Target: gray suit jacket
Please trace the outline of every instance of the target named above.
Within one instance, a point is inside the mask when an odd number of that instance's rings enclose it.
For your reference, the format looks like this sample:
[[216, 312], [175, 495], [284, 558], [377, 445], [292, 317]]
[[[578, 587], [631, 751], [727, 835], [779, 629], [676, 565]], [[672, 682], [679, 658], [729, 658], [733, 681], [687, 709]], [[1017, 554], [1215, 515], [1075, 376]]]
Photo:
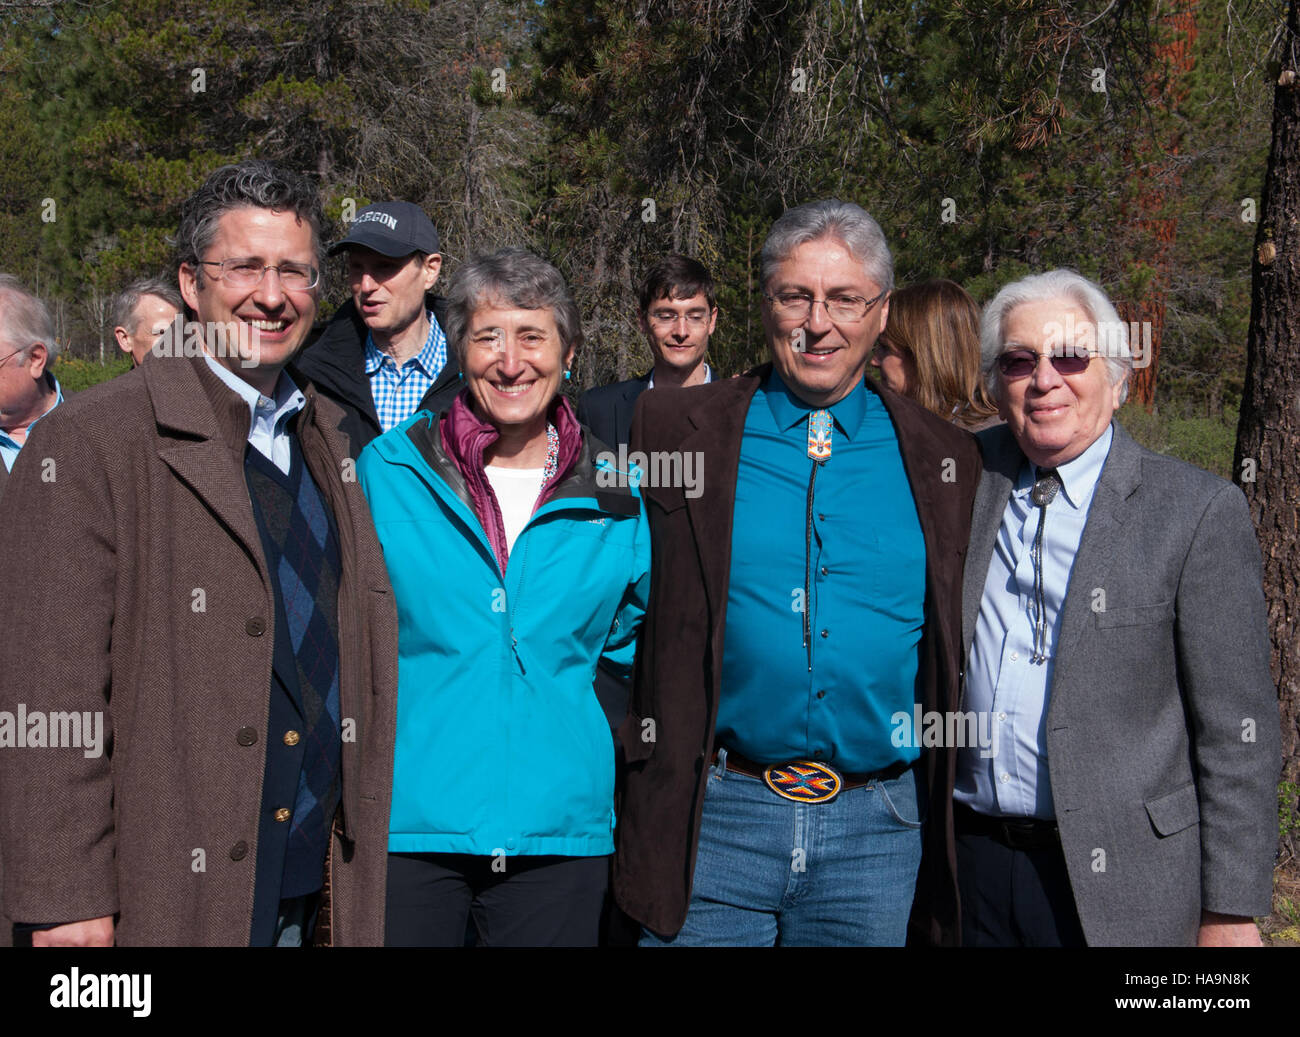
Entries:
[[[1269, 915], [1277, 833], [1276, 786], [1280, 771], [1280, 739], [1276, 688], [1272, 681], [1259, 548], [1245, 498], [1237, 487], [1187, 463], [1145, 450], [1113, 422], [1114, 437], [1093, 498], [1062, 608], [1046, 722], [1050, 780], [1067, 867], [1083, 931], [1089, 945], [1193, 945], [1202, 909], [1234, 915]], [[976, 497], [964, 580], [963, 623], [965, 658], [969, 655], [987, 572], [1005, 506], [1024, 457], [1007, 426], [980, 433], [985, 469]]]

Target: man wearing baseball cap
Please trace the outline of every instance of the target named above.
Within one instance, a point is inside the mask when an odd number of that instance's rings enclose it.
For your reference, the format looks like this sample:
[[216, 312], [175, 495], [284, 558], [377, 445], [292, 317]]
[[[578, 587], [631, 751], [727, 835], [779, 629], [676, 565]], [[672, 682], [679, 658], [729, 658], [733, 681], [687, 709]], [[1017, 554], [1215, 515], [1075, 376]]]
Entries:
[[342, 406], [347, 415], [342, 427], [349, 436], [353, 457], [372, 439], [405, 420], [423, 406], [440, 410], [458, 391], [459, 366], [450, 352], [440, 323], [444, 302], [431, 292], [442, 268], [437, 231], [424, 212], [413, 203], [397, 201], [371, 205], [359, 211], [346, 237], [329, 248], [330, 255], [345, 251], [351, 300], [343, 305], [317, 340], [300, 356], [299, 368], [323, 393]]

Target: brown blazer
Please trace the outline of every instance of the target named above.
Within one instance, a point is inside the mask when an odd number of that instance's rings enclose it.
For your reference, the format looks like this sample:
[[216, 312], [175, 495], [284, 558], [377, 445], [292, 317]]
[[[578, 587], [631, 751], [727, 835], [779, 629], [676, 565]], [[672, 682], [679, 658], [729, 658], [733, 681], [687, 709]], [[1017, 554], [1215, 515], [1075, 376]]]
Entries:
[[[39, 424], [19, 458], [0, 506], [0, 611], [7, 627], [0, 641], [0, 709], [102, 711], [111, 753], [88, 759], [80, 748], [0, 748], [0, 845], [4, 846], [6, 911], [18, 921], [56, 922], [118, 914], [118, 945], [242, 945], [249, 941], [266, 742], [272, 662], [274, 597], [242, 469], [250, 409], [197, 358], [159, 359], [70, 399]], [[296, 420], [303, 456], [337, 520], [342, 566], [338, 605], [342, 744], [342, 819], [332, 839], [330, 912], [322, 920], [337, 945], [382, 944], [396, 690], [396, 612], [380, 548], [339, 427], [343, 412], [299, 378], [308, 402]]]
[[[650, 603], [643, 625], [631, 711], [620, 733], [629, 764], [618, 827], [613, 877], [616, 899], [624, 911], [657, 934], [673, 935], [682, 927], [688, 908], [719, 695], [735, 489], [743, 429], [749, 404], [770, 363], [742, 377], [687, 389], [664, 389], [641, 396], [631, 432], [631, 450], [700, 451], [704, 459], [702, 495], [687, 499], [682, 488], [642, 486], [651, 527], [653, 564]], [[920, 646], [920, 676], [925, 710], [956, 710], [961, 672], [961, 579], [981, 461], [974, 438], [868, 378], [865, 385], [881, 398], [894, 423], [905, 468], [915, 499], [926, 548], [926, 624]], [[955, 751], [922, 750], [931, 803], [912, 922], [913, 940], [955, 944], [959, 935], [951, 798], [955, 769]]]
[[[3, 847], [0, 843], [0, 948], [12, 946], [12, 924], [4, 908], [3, 893]], [[3, 497], [5, 487], [9, 477], [8, 470], [3, 461], [0, 461], [0, 498]]]

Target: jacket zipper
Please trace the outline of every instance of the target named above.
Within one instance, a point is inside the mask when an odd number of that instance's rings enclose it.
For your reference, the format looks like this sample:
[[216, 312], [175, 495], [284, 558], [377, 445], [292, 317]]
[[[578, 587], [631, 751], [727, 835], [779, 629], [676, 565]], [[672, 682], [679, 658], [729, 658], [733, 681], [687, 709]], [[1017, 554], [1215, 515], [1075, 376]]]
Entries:
[[[525, 543], [520, 566], [520, 574], [515, 597], [511, 600], [508, 620], [510, 629], [511, 648], [522, 675], [527, 673], [518, 649], [518, 641], [515, 635], [514, 620], [518, 599], [522, 596], [523, 582], [525, 578], [529, 541]], [[526, 524], [520, 535], [524, 535], [528, 528]]]

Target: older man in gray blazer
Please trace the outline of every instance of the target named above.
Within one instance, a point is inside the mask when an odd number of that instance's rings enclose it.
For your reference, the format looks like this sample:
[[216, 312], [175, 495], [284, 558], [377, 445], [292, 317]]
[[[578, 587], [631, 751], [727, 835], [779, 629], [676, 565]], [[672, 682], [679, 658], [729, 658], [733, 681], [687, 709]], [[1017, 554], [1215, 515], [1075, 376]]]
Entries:
[[1280, 754], [1276, 691], [1271, 679], [1259, 551], [1246, 502], [1238, 488], [1189, 464], [1153, 453], [1135, 444], [1112, 416], [1125, 397], [1132, 363], [1124, 327], [1102, 290], [1072, 271], [1059, 270], [1023, 279], [1002, 289], [984, 311], [982, 334], [984, 370], [1007, 424], [980, 434], [985, 469], [976, 499], [965, 571], [963, 630], [967, 658], [962, 708], [990, 724], [992, 746], [961, 748], [954, 797], [964, 944], [977, 946], [1259, 944], [1252, 917], [1269, 914]]

